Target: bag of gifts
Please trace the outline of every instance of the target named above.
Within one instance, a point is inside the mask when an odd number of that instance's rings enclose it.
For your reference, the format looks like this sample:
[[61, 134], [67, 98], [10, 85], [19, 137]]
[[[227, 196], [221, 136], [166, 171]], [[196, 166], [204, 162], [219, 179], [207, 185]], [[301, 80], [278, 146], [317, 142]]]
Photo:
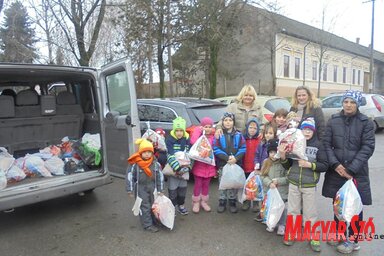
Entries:
[[193, 145], [190, 150], [188, 154], [190, 158], [207, 164], [215, 166], [215, 160], [213, 150], [208, 139], [203, 132], [203, 135], [198, 138], [198, 139]]
[[284, 210], [285, 205], [283, 201], [277, 188], [270, 188], [264, 198], [260, 212], [260, 213], [264, 223], [265, 222], [269, 229], [274, 229], [281, 217]]
[[149, 122], [147, 122], [147, 126], [148, 128], [144, 134], [143, 133], [142, 138], [144, 138], [152, 142], [154, 147], [155, 148], [160, 150], [165, 151], [167, 150], [165, 140], [165, 138], [157, 133], [151, 129], [150, 130], [150, 126]]
[[175, 213], [175, 208], [170, 199], [164, 195], [160, 195], [162, 196], [157, 196], [152, 206], [152, 211], [156, 219], [160, 220], [161, 223], [165, 226], [172, 230], [174, 225]]
[[354, 215], [359, 215], [363, 208], [363, 206], [360, 195], [353, 181], [353, 179], [349, 179], [337, 192], [334, 200], [333, 207], [334, 213], [339, 220], [346, 221], [349, 223]]
[[[306, 140], [301, 130], [296, 128], [292, 128], [288, 129], [279, 135], [279, 145], [285, 143], [283, 144], [287, 144], [287, 148], [286, 157], [289, 158], [298, 160], [302, 159], [304, 160], [308, 160], [308, 159], [305, 152], [306, 150]], [[274, 158], [280, 158], [280, 155], [278, 151]]]
[[251, 172], [247, 179], [246, 180], [239, 202], [242, 203], [247, 200], [250, 201], [262, 201], [264, 196], [263, 187], [262, 181], [259, 175], [255, 174], [255, 172]]
[[235, 164], [227, 164], [223, 167], [222, 172], [222, 174], [220, 180], [219, 186], [219, 190], [244, 188], [243, 187], [246, 181], [244, 171], [239, 165]]

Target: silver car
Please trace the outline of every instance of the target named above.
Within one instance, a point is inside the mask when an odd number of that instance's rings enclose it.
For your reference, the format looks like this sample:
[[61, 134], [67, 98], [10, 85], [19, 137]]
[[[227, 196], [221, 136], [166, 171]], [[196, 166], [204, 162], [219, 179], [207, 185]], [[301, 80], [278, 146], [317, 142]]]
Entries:
[[[384, 128], [384, 96], [377, 94], [367, 94], [363, 93], [362, 105], [358, 108], [360, 112], [366, 115], [374, 121], [375, 131]], [[334, 114], [339, 113], [342, 109], [342, 98], [344, 93], [338, 93], [336, 94], [332, 94], [322, 100], [322, 108], [326, 122]]]

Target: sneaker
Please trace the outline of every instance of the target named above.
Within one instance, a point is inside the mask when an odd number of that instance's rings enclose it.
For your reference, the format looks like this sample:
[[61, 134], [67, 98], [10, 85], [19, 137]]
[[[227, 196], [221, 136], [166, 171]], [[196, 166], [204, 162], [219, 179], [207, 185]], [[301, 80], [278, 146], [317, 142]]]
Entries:
[[356, 243], [349, 241], [345, 241], [345, 242], [337, 246], [337, 251], [344, 254], [348, 254], [354, 252], [352, 251], [356, 251], [360, 250], [360, 245], [357, 243]]
[[274, 228], [271, 228], [267, 227], [266, 230], [271, 233], [274, 231]]
[[294, 240], [291, 240], [290, 236], [288, 234], [288, 238], [286, 241], [284, 238], [283, 243], [284, 245], [291, 246], [294, 244]]
[[257, 214], [255, 218], [253, 219], [258, 222], [262, 222], [263, 220], [263, 219], [260, 214]]
[[227, 200], [226, 202], [226, 200], [220, 199], [219, 201], [219, 205], [217, 209], [218, 214], [219, 213], [223, 213], [226, 209]]
[[148, 231], [154, 233], [158, 232], [159, 230], [156, 226], [152, 225], [153, 226], [148, 226], [150, 227], [145, 228], [145, 231]]
[[182, 215], [188, 215], [189, 212], [187, 210], [184, 205], [180, 205], [177, 207], [177, 211]]
[[284, 236], [285, 232], [285, 226], [284, 225], [280, 225], [278, 226], [277, 235]]
[[318, 240], [311, 240], [310, 242], [310, 246], [313, 251], [316, 252], [320, 252], [321, 250], [320, 241]]
[[245, 211], [249, 210], [250, 206], [250, 201], [247, 200], [243, 202], [242, 206], [242, 210]]
[[335, 240], [337, 241], [333, 240], [329, 240], [328, 242], [327, 240], [327, 244], [331, 246], [337, 246], [342, 242], [337, 240]]

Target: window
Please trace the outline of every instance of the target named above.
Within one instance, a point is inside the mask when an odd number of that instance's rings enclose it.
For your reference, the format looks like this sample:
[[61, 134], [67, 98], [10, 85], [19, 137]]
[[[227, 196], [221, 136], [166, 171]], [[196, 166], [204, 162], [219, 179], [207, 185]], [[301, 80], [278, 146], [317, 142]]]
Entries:
[[323, 81], [327, 81], [328, 66], [328, 64], [326, 63], [324, 63], [323, 68]]
[[317, 61], [313, 61], [312, 64], [312, 80], [317, 80]]
[[110, 111], [117, 111], [121, 113], [119, 114], [125, 115], [130, 113], [130, 99], [129, 84], [127, 74], [125, 71], [120, 71], [122, 72], [115, 73], [107, 76], [106, 79], [108, 99], [108, 103]]
[[159, 121], [162, 122], [167, 122], [172, 123], [175, 118], [177, 117], [173, 110], [168, 108], [163, 107], [159, 107]]
[[356, 78], [355, 80], [356, 76], [356, 71], [354, 68], [352, 71], [352, 84], [355, 84], [356, 82]]
[[159, 107], [155, 106], [147, 105], [142, 105], [138, 104], [138, 113], [140, 121], [149, 121], [158, 122], [159, 120]]
[[286, 55], [284, 55], [284, 77], [289, 77], [289, 61], [290, 57]]
[[358, 70], [358, 74], [357, 83], [359, 86], [361, 83], [361, 70]]
[[338, 67], [339, 66], [335, 65], [333, 67], [333, 82], [337, 82], [337, 79]]
[[323, 100], [322, 103], [322, 108], [341, 108], [342, 106], [342, 96], [334, 96]]
[[345, 67], [343, 67], [343, 83], [347, 83], [346, 82], [347, 68]]
[[299, 79], [300, 77], [300, 58], [295, 58], [295, 78]]

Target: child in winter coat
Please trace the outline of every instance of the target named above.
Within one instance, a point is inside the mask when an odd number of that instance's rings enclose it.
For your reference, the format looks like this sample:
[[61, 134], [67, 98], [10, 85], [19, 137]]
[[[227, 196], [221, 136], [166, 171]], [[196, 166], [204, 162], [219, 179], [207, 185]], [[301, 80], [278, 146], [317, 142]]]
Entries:
[[[198, 213], [200, 209], [200, 200], [201, 202], [201, 207], [207, 212], [211, 211], [211, 207], [208, 205], [209, 195], [209, 187], [212, 176], [213, 178], [216, 174], [216, 167], [203, 162], [195, 161], [192, 170], [194, 177], [194, 188], [192, 198], [192, 210], [194, 213]], [[201, 119], [200, 125], [202, 126], [196, 128], [193, 132], [190, 140], [192, 145], [200, 138], [204, 130], [205, 135], [209, 141], [211, 146], [213, 146], [213, 140], [214, 136], [213, 127], [213, 121], [210, 117], [205, 117]]]
[[[286, 171], [280, 162], [280, 159], [273, 158], [277, 152], [278, 144], [278, 139], [272, 139], [268, 144], [267, 148], [268, 158], [264, 160], [261, 170], [261, 177], [263, 184], [264, 193], [267, 193], [268, 189], [273, 188], [277, 188], [283, 201], [287, 203], [288, 195], [288, 184], [286, 176]], [[283, 213], [278, 223], [278, 227], [277, 234], [283, 236], [285, 233], [285, 225], [287, 213], [287, 209], [285, 208]], [[273, 229], [269, 229], [268, 226], [266, 231], [273, 232]]]
[[[261, 140], [260, 136], [259, 135], [259, 123], [258, 119], [254, 118], [252, 118], [247, 122], [246, 126], [246, 130], [244, 136], [246, 143], [246, 152], [243, 159], [243, 163], [242, 167], [244, 170], [246, 176], [248, 179], [249, 174], [254, 171], [255, 164], [254, 163], [255, 156], [257, 148]], [[250, 207], [250, 201], [246, 200], [243, 203], [242, 210], [247, 211]]]
[[187, 215], [188, 211], [184, 205], [187, 189], [187, 180], [182, 179], [182, 175], [186, 172], [189, 172], [191, 168], [190, 165], [186, 166], [182, 166], [179, 162], [175, 156], [175, 153], [180, 151], [182, 152], [189, 151], [190, 146], [189, 135], [186, 131], [186, 121], [182, 117], [178, 117], [173, 120], [173, 129], [170, 133], [166, 140], [167, 152], [167, 162], [176, 173], [176, 176], [168, 176], [168, 187], [169, 197], [172, 202], [175, 206], [176, 210], [182, 215]]
[[259, 171], [261, 168], [263, 161], [268, 157], [267, 148], [268, 143], [271, 139], [275, 139], [276, 137], [277, 130], [276, 126], [272, 123], [267, 123], [264, 125], [263, 136], [261, 143], [258, 145], [254, 161], [255, 167], [254, 165], [254, 170]]
[[[328, 161], [327, 156], [321, 141], [317, 137], [315, 132], [316, 128], [314, 119], [309, 117], [302, 122], [300, 127], [307, 142], [306, 151], [306, 155], [309, 161], [303, 160], [286, 159], [286, 150], [283, 146], [279, 147], [279, 152], [281, 157], [281, 161], [284, 167], [288, 169], [287, 178], [289, 183], [288, 204], [288, 215], [300, 215], [303, 210], [303, 222], [310, 221], [313, 226], [317, 219], [316, 202], [316, 185], [319, 181], [320, 173], [326, 171], [328, 167]], [[310, 246], [312, 250], [318, 252], [321, 250], [320, 241], [314, 239], [310, 241]], [[283, 241], [285, 245], [292, 245], [294, 240], [288, 239]]]
[[[263, 161], [268, 158], [268, 156], [267, 147], [270, 140], [276, 139], [277, 128], [276, 127], [273, 123], [265, 123], [264, 126], [262, 140], [257, 149], [254, 162], [255, 164], [254, 171], [255, 169], [256, 174], [261, 174], [260, 171]], [[253, 211], [257, 213], [257, 214], [255, 218], [253, 219], [256, 221], [261, 222], [262, 220], [259, 210], [261, 209], [261, 202], [257, 202], [257, 204]]]
[[128, 163], [132, 166], [127, 169], [126, 178], [126, 189], [132, 198], [134, 196], [142, 199], [140, 209], [141, 211], [140, 220], [143, 227], [146, 231], [157, 232], [158, 230], [153, 220], [154, 218], [151, 209], [154, 202], [154, 194], [155, 188], [160, 195], [163, 191], [163, 175], [161, 171], [161, 167], [154, 156], [154, 149], [152, 143], [144, 139], [138, 139], [135, 143], [140, 145], [138, 151], [128, 158]]
[[287, 118], [288, 112], [286, 109], [282, 108], [279, 109], [277, 109], [276, 112], [275, 112], [271, 122], [272, 123], [276, 126], [277, 130], [277, 137], [287, 129]]
[[[239, 164], [241, 167], [241, 161], [245, 153], [246, 149], [246, 145], [245, 140], [241, 133], [235, 130], [234, 126], [235, 118], [234, 114], [229, 112], [225, 112], [222, 119], [223, 134], [216, 141], [216, 137], [214, 140], [214, 153], [216, 157], [217, 161], [217, 165], [219, 168], [219, 178], [221, 178], [222, 168], [227, 164]], [[237, 196], [237, 189], [227, 189], [225, 190], [219, 190], [219, 205], [217, 209], [218, 213], [222, 213], [226, 210], [227, 200], [229, 201], [230, 211], [232, 214], [237, 212], [236, 200]]]

